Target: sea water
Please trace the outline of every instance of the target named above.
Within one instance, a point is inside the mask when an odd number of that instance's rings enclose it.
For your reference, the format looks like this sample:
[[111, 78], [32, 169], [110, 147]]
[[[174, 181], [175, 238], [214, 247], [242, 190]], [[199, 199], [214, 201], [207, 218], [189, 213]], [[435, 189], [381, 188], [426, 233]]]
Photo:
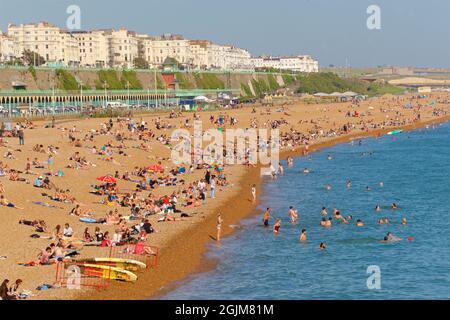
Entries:
[[[209, 272], [194, 275], [180, 283], [176, 289], [162, 298], [167, 299], [446, 299], [450, 297], [450, 126], [446, 124], [392, 136], [363, 139], [322, 150], [306, 158], [296, 158], [293, 168], [288, 168], [284, 161], [285, 173], [275, 181], [268, 180], [264, 183], [260, 203], [253, 216], [242, 221], [239, 230], [224, 240], [221, 246], [211, 244], [206, 257], [218, 260], [217, 268]], [[347, 224], [342, 224], [333, 219], [333, 226], [330, 230], [319, 226], [322, 206], [328, 209], [328, 217], [332, 216], [332, 208], [337, 207], [343, 216], [352, 215], [354, 220]], [[266, 207], [272, 208], [272, 217], [283, 220], [279, 235], [274, 235], [271, 228], [263, 228], [261, 218]], [[298, 209], [300, 218], [298, 224], [289, 224], [288, 211], [290, 205]], [[404, 240], [394, 243], [380, 243], [388, 231]], [[307, 229], [308, 241], [304, 244], [299, 242], [300, 230]], [[379, 217], [389, 217], [390, 225], [377, 225]], [[354, 225], [357, 219], [363, 220], [366, 226], [359, 228]], [[318, 250], [321, 241], [328, 245], [325, 251]], [[395, 212], [389, 208], [394, 202], [400, 207]], [[311, 174], [303, 174], [303, 168], [310, 168]], [[407, 219], [408, 225], [401, 225], [402, 216]], [[328, 191], [323, 187], [328, 183], [333, 188]], [[374, 281], [372, 270], [379, 270]], [[377, 205], [382, 207], [381, 213], [374, 210]], [[347, 180], [351, 180], [351, 189], [347, 188]], [[333, 160], [327, 160], [329, 154]]]

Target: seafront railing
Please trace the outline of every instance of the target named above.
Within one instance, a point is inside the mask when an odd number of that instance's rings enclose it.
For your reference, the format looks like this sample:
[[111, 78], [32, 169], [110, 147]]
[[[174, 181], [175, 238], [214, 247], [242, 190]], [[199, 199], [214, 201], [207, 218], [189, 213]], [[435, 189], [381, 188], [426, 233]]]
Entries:
[[[294, 72], [286, 70], [269, 71], [255, 70], [227, 69], [216, 69], [218, 70], [210, 69], [206, 70], [200, 69], [185, 69], [181, 70], [177, 69], [169, 70], [165, 70], [152, 68], [146, 69], [140, 69], [112, 68], [78, 67], [56, 66], [37, 66], [32, 68], [36, 70], [51, 71], [61, 70], [72, 71], [88, 71], [95, 72], [108, 70], [123, 71], [134, 71], [140, 73], [158, 73], [171, 72], [184, 73], [188, 74], [190, 73], [194, 74], [198, 73], [221, 74], [225, 74], [260, 75], [278, 75], [283, 74], [296, 75], [301, 73], [299, 72]], [[9, 65], [0, 64], [0, 70], [4, 69], [8, 69], [19, 70], [24, 71], [29, 69], [29, 66]]]

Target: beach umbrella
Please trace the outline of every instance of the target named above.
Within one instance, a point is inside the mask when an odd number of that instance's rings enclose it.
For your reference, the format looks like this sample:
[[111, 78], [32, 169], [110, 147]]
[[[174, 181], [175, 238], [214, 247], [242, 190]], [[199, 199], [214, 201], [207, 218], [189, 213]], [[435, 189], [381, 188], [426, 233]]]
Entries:
[[164, 170], [163, 166], [155, 164], [156, 165], [152, 165], [148, 167], [147, 166], [147, 171], [154, 172], [164, 172]]
[[101, 176], [103, 177], [98, 177], [97, 180], [102, 182], [105, 183], [111, 184], [116, 183], [116, 179], [110, 176]]

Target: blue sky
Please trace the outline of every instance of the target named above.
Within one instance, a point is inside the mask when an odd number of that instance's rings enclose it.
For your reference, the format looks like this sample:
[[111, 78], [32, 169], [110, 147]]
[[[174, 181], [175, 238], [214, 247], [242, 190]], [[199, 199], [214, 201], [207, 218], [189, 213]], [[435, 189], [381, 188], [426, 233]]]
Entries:
[[[318, 59], [323, 67], [330, 64], [344, 66], [347, 58], [350, 66], [402, 65], [407, 66], [450, 67], [450, 1], [445, 0], [270, 0], [61, 0], [0, 0], [0, 30], [5, 31], [9, 23], [48, 21], [64, 28], [67, 20], [66, 8], [73, 3], [81, 7], [82, 29], [127, 27], [132, 30], [153, 35], [168, 33], [178, 33], [192, 39], [207, 39], [224, 44], [233, 44], [250, 50], [254, 55], [265, 54], [284, 55], [300, 53], [310, 54]], [[381, 9], [381, 30], [369, 30], [366, 26], [367, 6], [377, 4]]]

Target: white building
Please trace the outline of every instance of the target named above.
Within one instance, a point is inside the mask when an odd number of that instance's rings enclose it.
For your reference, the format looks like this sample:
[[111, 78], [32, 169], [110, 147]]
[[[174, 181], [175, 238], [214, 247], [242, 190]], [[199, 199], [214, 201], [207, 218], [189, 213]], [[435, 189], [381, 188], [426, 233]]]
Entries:
[[73, 35], [76, 39], [78, 43], [78, 63], [83, 66], [90, 67], [94, 67], [105, 68], [110, 66], [109, 38], [106, 32], [102, 30], [94, 30], [96, 31], [83, 32], [74, 32]]
[[183, 66], [189, 69], [249, 70], [257, 68], [270, 68], [306, 72], [318, 72], [318, 63], [309, 56], [303, 56], [272, 58], [252, 58], [247, 50], [232, 46], [215, 44], [207, 40], [188, 40], [179, 35], [168, 34], [157, 37], [152, 37], [145, 34], [138, 34], [123, 28], [116, 30], [111, 29], [73, 32], [62, 30], [46, 21], [32, 24], [9, 25], [7, 35], [0, 35], [0, 56], [3, 61], [22, 57], [24, 51], [29, 50], [42, 56], [48, 64], [58, 63], [68, 66], [125, 68], [134, 68], [135, 58], [143, 58], [152, 68], [160, 67], [167, 58], [174, 58]]
[[134, 60], [139, 57], [139, 52], [138, 39], [135, 32], [129, 31], [123, 28], [117, 31], [113, 30], [108, 32], [109, 38], [109, 49], [110, 53], [109, 60], [109, 66], [115, 68], [134, 68]]
[[152, 60], [147, 60], [152, 66], [157, 67], [162, 65], [166, 58], [173, 58], [177, 60], [181, 65], [187, 65], [191, 63], [190, 54], [190, 49], [189, 40], [185, 39], [179, 35], [175, 35], [167, 34], [156, 38], [148, 44], [152, 48], [151, 50], [153, 53]]
[[0, 31], [0, 62], [7, 62], [13, 60], [16, 55], [14, 49], [14, 42], [12, 38], [8, 37], [8, 35]]
[[35, 52], [41, 56], [47, 61], [60, 62], [64, 59], [62, 55], [62, 42], [61, 31], [58, 27], [46, 22], [39, 22], [41, 23], [15, 25], [11, 24], [8, 27], [8, 36], [13, 39], [16, 53], [18, 58], [22, 57], [24, 51], [29, 50]]
[[310, 56], [306, 55], [297, 55], [299, 56], [277, 57], [258, 57], [252, 58], [253, 65], [257, 69], [265, 69], [270, 68], [289, 71], [311, 73], [315, 72], [319, 72], [319, 63]]

